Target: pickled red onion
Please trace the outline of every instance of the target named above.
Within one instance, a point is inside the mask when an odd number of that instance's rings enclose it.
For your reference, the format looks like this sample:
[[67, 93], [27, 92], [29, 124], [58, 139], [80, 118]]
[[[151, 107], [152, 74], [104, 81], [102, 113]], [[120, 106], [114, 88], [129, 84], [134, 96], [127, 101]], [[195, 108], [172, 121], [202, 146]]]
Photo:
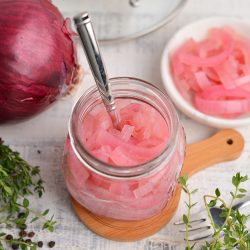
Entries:
[[218, 115], [242, 113], [249, 112], [250, 110], [250, 99], [234, 100], [209, 100], [203, 99], [198, 93], [195, 97], [195, 103], [198, 109], [203, 112], [209, 114], [216, 114]]
[[206, 73], [202, 71], [199, 71], [195, 73], [194, 72], [195, 78], [200, 88], [203, 90], [211, 86], [212, 84], [213, 86], [213, 82], [207, 77]]
[[171, 62], [173, 78], [177, 88], [185, 99], [194, 103], [195, 107], [200, 111], [211, 115], [222, 116], [226, 118], [234, 118], [250, 111], [250, 40], [238, 34], [228, 26], [221, 28], [214, 28], [208, 31], [207, 37], [201, 41], [196, 41], [192, 39], [187, 40], [184, 44], [175, 51], [171, 57]]
[[[231, 37], [227, 33], [222, 30], [221, 32], [217, 32], [221, 39], [220, 41], [222, 46], [223, 45], [225, 44], [225, 46], [222, 52], [216, 55], [207, 57], [205, 58], [201, 58], [200, 56], [191, 54], [187, 51], [183, 51], [182, 55], [181, 53], [180, 56], [180, 61], [185, 64], [188, 64], [196, 66], [208, 66], [206, 67], [217, 65], [224, 61], [224, 60], [228, 58], [228, 57], [231, 53], [233, 48], [233, 41]], [[198, 51], [198, 49], [200, 46], [198, 47], [197, 45], [196, 51]], [[194, 43], [194, 47], [195, 45], [197, 43]]]
[[120, 130], [115, 129], [112, 124], [111, 120], [103, 105], [99, 104], [84, 117], [83, 122], [83, 129], [81, 135], [82, 141], [87, 150], [93, 155], [101, 161], [122, 167], [142, 164], [153, 159], [161, 154], [166, 146], [169, 139], [169, 129], [165, 120], [158, 111], [148, 104], [141, 102], [127, 99], [125, 104], [124, 99], [117, 99], [116, 101], [119, 108], [117, 109], [120, 115]]
[[243, 89], [238, 88], [234, 89], [224, 89], [224, 87], [220, 85], [215, 86], [211, 87], [205, 91], [199, 93], [200, 96], [204, 99], [211, 100], [215, 100], [220, 98], [232, 99], [236, 98], [241, 99], [250, 99], [250, 92]]

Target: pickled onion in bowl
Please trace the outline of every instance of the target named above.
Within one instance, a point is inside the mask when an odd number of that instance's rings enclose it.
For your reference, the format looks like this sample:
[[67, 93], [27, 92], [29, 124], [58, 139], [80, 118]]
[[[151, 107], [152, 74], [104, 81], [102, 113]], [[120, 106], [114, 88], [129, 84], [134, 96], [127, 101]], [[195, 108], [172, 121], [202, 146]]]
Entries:
[[[243, 43], [245, 48], [250, 48], [249, 42], [250, 38], [249, 30], [250, 28], [250, 21], [241, 18], [217, 16], [202, 19], [192, 22], [181, 28], [174, 34], [166, 44], [161, 57], [161, 73], [163, 85], [168, 95], [179, 110], [192, 119], [202, 124], [219, 128], [235, 128], [250, 125], [250, 112], [245, 112], [230, 114], [215, 114], [207, 113], [198, 109], [195, 104], [195, 97], [196, 93], [210, 93], [207, 88], [211, 83], [217, 83], [213, 87], [222, 85], [219, 77], [216, 71], [211, 67], [200, 66], [201, 70], [193, 73], [196, 67], [191, 67], [193, 71], [188, 71], [185, 75], [190, 80], [177, 79], [176, 75], [179, 75], [185, 69], [190, 67], [173, 58], [179, 55], [181, 48], [185, 42], [189, 42], [188, 48], [191, 52], [194, 43], [201, 43], [201, 48], [198, 54], [203, 58], [208, 49], [213, 48], [214, 44], [213, 40], [205, 41], [208, 37], [208, 33], [213, 29], [222, 29], [230, 35], [234, 40], [236, 36], [245, 38], [234, 43], [233, 48], [233, 53], [236, 58], [246, 63], [240, 67], [240, 72], [244, 72], [245, 76], [241, 76], [234, 81], [235, 86], [240, 88], [249, 92], [250, 90], [249, 82], [250, 78], [248, 74], [250, 67], [249, 49], [243, 51], [245, 54], [239, 53], [238, 48], [241, 48]], [[242, 97], [230, 97], [230, 99], [246, 100], [246, 91]], [[230, 56], [230, 62], [233, 68], [237, 65]], [[227, 99], [228, 92], [227, 91], [225, 97], [218, 97], [217, 100]], [[222, 51], [219, 50], [213, 53], [209, 56], [215, 56]], [[246, 103], [244, 100], [240, 105], [245, 107]], [[239, 88], [236, 95], [242, 95], [243, 92], [238, 92]], [[234, 74], [229, 71], [230, 76], [234, 76]], [[213, 94], [215, 93], [214, 88], [211, 88]], [[231, 94], [235, 88], [232, 88]], [[230, 87], [226, 89], [231, 90]], [[196, 91], [193, 90], [195, 87]]]
[[171, 68], [175, 84], [182, 96], [192, 102], [197, 109], [203, 113], [215, 116], [220, 116], [226, 118], [234, 118], [250, 112], [250, 39], [239, 34], [232, 28], [226, 26], [222, 27], [209, 29], [204, 40], [197, 41], [192, 38], [188, 39], [178, 48], [171, 54]]

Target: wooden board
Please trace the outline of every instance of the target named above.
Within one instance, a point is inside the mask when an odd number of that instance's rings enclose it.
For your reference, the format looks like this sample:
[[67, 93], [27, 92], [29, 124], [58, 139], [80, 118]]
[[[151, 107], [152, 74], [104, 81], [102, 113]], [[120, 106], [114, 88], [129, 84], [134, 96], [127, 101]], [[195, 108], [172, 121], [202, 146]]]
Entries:
[[[108, 239], [119, 241], [129, 241], [138, 240], [149, 236], [155, 233], [167, 224], [173, 216], [178, 206], [181, 192], [181, 188], [178, 184], [172, 198], [162, 212], [148, 219], [137, 221], [129, 221], [117, 220], [97, 215], [92, 213], [83, 207], [72, 198], [72, 205], [76, 213], [82, 222], [90, 229], [97, 234]], [[198, 143], [187, 145], [186, 150], [186, 155], [181, 174], [187, 173], [190, 176], [214, 164], [235, 159], [240, 156], [244, 147], [244, 139], [237, 131], [230, 129], [220, 131], [211, 137]]]

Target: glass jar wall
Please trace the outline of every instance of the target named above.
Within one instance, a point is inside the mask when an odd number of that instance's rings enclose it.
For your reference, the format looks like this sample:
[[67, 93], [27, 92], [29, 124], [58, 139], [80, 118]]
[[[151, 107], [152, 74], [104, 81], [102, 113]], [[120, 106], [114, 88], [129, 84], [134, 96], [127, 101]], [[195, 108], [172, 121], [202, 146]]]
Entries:
[[[97, 117], [106, 113], [102, 103], [97, 89], [93, 88], [86, 92], [79, 100], [74, 107], [70, 121], [68, 137], [65, 144], [63, 167], [64, 175], [68, 191], [75, 200], [93, 213], [111, 218], [123, 220], [142, 220], [161, 212], [173, 195], [184, 159], [185, 147], [185, 137], [183, 129], [179, 121], [176, 111], [166, 95], [152, 85], [144, 81], [132, 78], [115, 78], [111, 80], [113, 94], [117, 104], [118, 110], [122, 116], [121, 122], [128, 127], [132, 127], [129, 119], [124, 120], [134, 109], [138, 114], [137, 118], [141, 116], [138, 127], [143, 127], [143, 123], [147, 123], [147, 130], [139, 130], [137, 126], [126, 143], [118, 138], [118, 131], [112, 128], [112, 133], [116, 132], [112, 138], [108, 137], [105, 143], [101, 126], [112, 126], [106, 123], [96, 125], [88, 121], [89, 115]], [[97, 151], [93, 145], [107, 143], [108, 145], [100, 145]], [[135, 109], [143, 107], [142, 114]], [[139, 145], [147, 145], [143, 150]]]

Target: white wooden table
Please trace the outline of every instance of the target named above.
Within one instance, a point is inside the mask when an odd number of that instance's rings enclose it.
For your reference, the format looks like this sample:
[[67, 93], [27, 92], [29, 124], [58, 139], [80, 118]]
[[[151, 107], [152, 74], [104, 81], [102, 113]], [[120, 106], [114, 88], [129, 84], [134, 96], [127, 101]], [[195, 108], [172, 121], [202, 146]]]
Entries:
[[[21, 152], [24, 158], [34, 164], [41, 166], [43, 178], [46, 182], [46, 193], [43, 199], [34, 201], [32, 207], [39, 209], [49, 207], [54, 214], [59, 223], [55, 233], [51, 234], [41, 232], [39, 237], [45, 241], [53, 238], [57, 241], [55, 249], [64, 250], [106, 250], [110, 249], [131, 250], [156, 249], [160, 250], [167, 249], [183, 249], [183, 247], [169, 247], [165, 244], [158, 244], [158, 248], [152, 247], [158, 239], [174, 240], [168, 236], [174, 228], [170, 223], [156, 235], [142, 241], [126, 243], [112, 242], [97, 236], [87, 229], [76, 217], [71, 207], [61, 171], [61, 164], [64, 140], [67, 133], [67, 124], [73, 103], [82, 91], [90, 85], [92, 81], [91, 76], [87, 76], [76, 93], [70, 97], [65, 98], [43, 113], [27, 121], [16, 124], [0, 125], [0, 136], [9, 144]], [[103, 55], [107, 64], [110, 77], [119, 76], [133, 76], [144, 79], [155, 84], [163, 89], [160, 72], [160, 59], [164, 46], [173, 33], [179, 28], [189, 22], [205, 17], [216, 15], [235, 16], [250, 19], [250, 0], [190, 0], [182, 13], [171, 23], [150, 35], [124, 43], [102, 46]], [[250, 175], [250, 126], [238, 129], [243, 135], [246, 141], [245, 149], [241, 157], [236, 161], [219, 164], [197, 174], [190, 181], [191, 188], [199, 188], [199, 192], [193, 198], [200, 202], [194, 210], [203, 209], [202, 198], [205, 192], [211, 193], [217, 186], [229, 198], [228, 194], [231, 188], [231, 177], [237, 171]], [[180, 114], [187, 136], [188, 143], [198, 141], [212, 135], [216, 129], [198, 124], [182, 114]], [[185, 210], [184, 201], [185, 197], [183, 195], [174, 220], [180, 217]], [[88, 71], [81, 47], [79, 52], [84, 69]], [[41, 154], [36, 153], [39, 148]]]

